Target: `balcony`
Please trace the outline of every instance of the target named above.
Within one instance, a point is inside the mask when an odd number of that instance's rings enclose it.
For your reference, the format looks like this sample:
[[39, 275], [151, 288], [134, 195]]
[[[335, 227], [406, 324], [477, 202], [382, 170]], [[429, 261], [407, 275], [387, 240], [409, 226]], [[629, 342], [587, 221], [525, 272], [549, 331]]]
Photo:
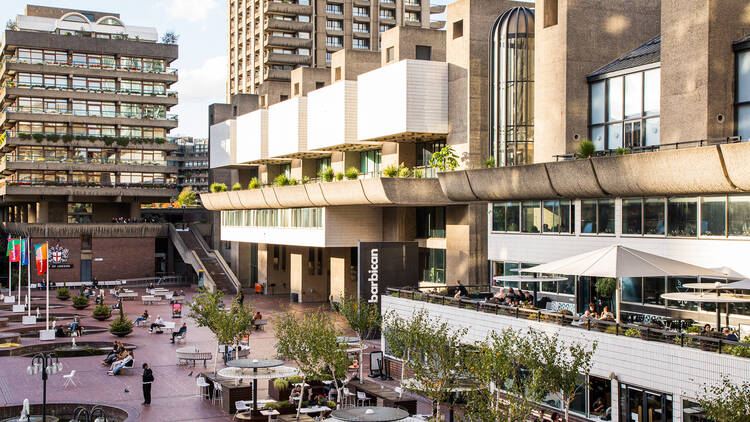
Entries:
[[5, 155], [0, 160], [0, 172], [4, 174], [9, 174], [19, 170], [60, 170], [65, 171], [69, 170], [76, 171], [137, 172], [156, 172], [173, 174], [177, 172], [177, 167], [173, 166], [168, 166], [164, 163], [130, 160], [120, 160], [101, 158], [102, 159], [79, 157], [33, 157], [27, 156]]
[[286, 54], [269, 52], [269, 53], [265, 55], [265, 59], [264, 62], [270, 64], [293, 65], [298, 65], [303, 64], [310, 65], [312, 62], [312, 56], [308, 55], [290, 54]]
[[266, 42], [267, 47], [266, 48], [267, 50], [273, 47], [280, 47], [303, 48], [312, 48], [312, 39], [303, 39], [295, 37], [287, 37], [269, 36]]
[[9, 181], [0, 183], [0, 196], [35, 196], [75, 196], [124, 197], [142, 197], [168, 199], [178, 194], [177, 185], [173, 183], [119, 183], [97, 182], [49, 181]]
[[279, 13], [297, 15], [312, 15], [313, 11], [313, 7], [309, 5], [301, 5], [293, 3], [280, 2], [276, 1], [266, 1], [264, 4], [264, 8], [265, 12], [270, 13]]
[[159, 105], [172, 106], [178, 104], [177, 92], [169, 91], [162, 93], [146, 93], [123, 89], [108, 89], [76, 88], [65, 85], [40, 85], [6, 84], [0, 91], [0, 103], [6, 104], [19, 96], [42, 98], [56, 98], [78, 100], [117, 101], [131, 103], [143, 103]]
[[109, 111], [94, 111], [29, 107], [7, 106], [0, 113], [0, 121], [5, 129], [9, 128], [11, 122], [20, 121], [54, 122], [61, 123], [80, 123], [137, 126], [160, 127], [171, 129], [177, 127], [177, 114], [162, 114]]
[[[5, 152], [12, 151], [17, 146], [60, 146], [60, 140], [63, 146], [119, 149], [124, 148], [150, 150], [177, 151], [178, 147], [177, 145], [158, 138], [149, 138], [94, 136], [71, 135], [72, 139], [68, 141], [61, 137], [67, 136], [62, 134], [47, 134], [43, 133], [35, 134], [20, 133], [16, 131], [12, 131], [8, 130], [0, 134], [0, 152]], [[46, 137], [48, 135], [53, 135], [53, 140]]]
[[267, 30], [280, 29], [278, 30], [301, 31], [313, 31], [313, 26], [312, 22], [307, 22], [289, 21], [274, 19], [268, 19], [264, 25], [264, 29]]
[[403, 60], [363, 74], [358, 77], [357, 109], [358, 121], [358, 141], [418, 142], [446, 138], [448, 131], [448, 64], [443, 62], [416, 60]]
[[118, 78], [164, 82], [170, 84], [178, 81], [177, 69], [172, 68], [158, 69], [146, 69], [135, 66], [122, 66], [114, 64], [97, 65], [77, 62], [64, 62], [24, 59], [14, 56], [8, 56], [0, 64], [0, 75], [13, 75], [18, 72], [57, 74], [76, 76], [87, 76], [107, 78]]
[[353, 151], [379, 148], [382, 143], [372, 142], [358, 142], [357, 137], [357, 82], [348, 80], [335, 83], [308, 93], [308, 112], [307, 116], [308, 140], [308, 150], [329, 151], [335, 150], [342, 151]]
[[35, 238], [79, 238], [84, 235], [94, 235], [97, 237], [164, 237], [168, 235], [168, 224], [160, 223], [136, 223], [122, 224], [102, 223], [80, 224], [50, 223], [26, 223], [2, 222], [0, 226], [7, 233]]
[[265, 75], [265, 79], [277, 80], [284, 81], [289, 81], [291, 76], [290, 75], [291, 71], [289, 70], [269, 69]]

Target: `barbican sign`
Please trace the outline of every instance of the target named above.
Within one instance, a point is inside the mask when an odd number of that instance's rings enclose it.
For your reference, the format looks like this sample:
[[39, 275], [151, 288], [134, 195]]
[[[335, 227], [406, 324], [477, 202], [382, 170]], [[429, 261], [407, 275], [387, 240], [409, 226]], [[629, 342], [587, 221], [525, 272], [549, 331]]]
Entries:
[[380, 297], [386, 293], [386, 288], [418, 287], [418, 242], [358, 242], [358, 300], [366, 300], [370, 303], [376, 303], [380, 308]]

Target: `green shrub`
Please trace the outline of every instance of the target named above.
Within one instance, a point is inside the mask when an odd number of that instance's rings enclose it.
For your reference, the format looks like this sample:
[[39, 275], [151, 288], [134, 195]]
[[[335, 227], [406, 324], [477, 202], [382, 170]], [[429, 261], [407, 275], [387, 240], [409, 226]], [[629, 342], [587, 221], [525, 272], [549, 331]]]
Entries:
[[641, 331], [638, 329], [634, 328], [630, 328], [626, 330], [624, 334], [629, 337], [641, 337]]
[[338, 182], [339, 181], [343, 180], [344, 176], [345, 176], [344, 173], [338, 172], [335, 174], [335, 178]]
[[281, 378], [276, 378], [278, 379], [274, 379], [273, 384], [275, 388], [279, 390], [283, 390], [290, 387], [290, 383], [287, 379]]
[[326, 167], [318, 173], [318, 176], [322, 179], [327, 182], [329, 182], [333, 181], [334, 177], [334, 170], [330, 167]]
[[611, 298], [616, 288], [616, 283], [615, 279], [611, 278], [599, 278], [596, 282], [595, 287], [596, 293], [601, 297]]
[[91, 142], [95, 142], [101, 139], [99, 136], [96, 136], [92, 135], [87, 137], [87, 139]]
[[631, 150], [627, 148], [619, 147], [615, 150], [615, 154], [618, 155], [623, 155], [630, 154], [631, 152]]
[[61, 136], [62, 140], [62, 141], [66, 143], [70, 143], [74, 138], [72, 134], [66, 134]]
[[66, 300], [70, 298], [70, 292], [68, 288], [66, 287], [61, 287], [57, 289], [57, 298], [62, 300]]
[[289, 177], [285, 174], [280, 174], [274, 178], [273, 186], [288, 186], [290, 181]]
[[486, 168], [490, 168], [495, 167], [495, 159], [494, 157], [490, 157], [489, 159], [484, 161], [484, 165]]
[[105, 305], [101, 304], [103, 305], [97, 305], [92, 312], [93, 316], [101, 316], [110, 315], [111, 311], [109, 307], [110, 306]]
[[51, 142], [56, 142], [60, 139], [60, 135], [55, 133], [51, 133], [46, 135], [46, 139]]
[[351, 180], [356, 180], [360, 174], [359, 170], [355, 167], [349, 167], [351, 168], [347, 169], [345, 175], [346, 179]]
[[412, 177], [419, 179], [423, 178], [424, 176], [424, 170], [422, 169], [414, 169], [412, 175]]
[[214, 193], [227, 191], [227, 186], [223, 183], [212, 183], [210, 186], [210, 191]]
[[78, 140], [88, 140], [88, 136], [84, 135], [75, 135], [75, 139]]
[[299, 184], [299, 181], [295, 178], [289, 178], [288, 181], [288, 185], [295, 185]]
[[167, 140], [164, 138], [158, 137], [153, 139], [153, 141], [157, 144], [162, 144], [166, 143]]
[[36, 133], [32, 135], [32, 136], [36, 142], [40, 143], [44, 140], [45, 136], [45, 135], [40, 133]]
[[232, 191], [237, 191], [242, 190], [242, 187], [240, 183], [238, 182], [232, 185]]
[[399, 168], [396, 166], [392, 164], [390, 164], [382, 170], [382, 173], [383, 177], [397, 177], [399, 172]]
[[117, 137], [115, 140], [116, 144], [122, 146], [126, 146], [128, 145], [130, 141], [129, 138], [123, 137]]
[[300, 376], [292, 376], [288, 378], [287, 379], [290, 384], [294, 384], [301, 383], [303, 380], [304, 379]]
[[248, 185], [248, 189], [257, 189], [261, 187], [261, 185], [257, 177], [253, 177], [250, 181]]
[[309, 176], [303, 176], [301, 180], [301, 184], [307, 184], [311, 181]]
[[84, 296], [80, 295], [78, 296], [74, 296], [72, 299], [72, 306], [78, 309], [82, 309], [88, 306], [89, 304], [89, 299]]
[[595, 153], [595, 146], [593, 142], [587, 139], [582, 139], [579, 144], [577, 153], [575, 153], [575, 157], [580, 158], [587, 158], [592, 157]]
[[114, 139], [113, 137], [105, 136], [103, 138], [102, 136], [102, 141], [103, 141], [105, 145], [109, 146], [113, 144], [114, 143]]
[[29, 133], [21, 132], [18, 135], [19, 138], [25, 140], [27, 140], [31, 138], [31, 136]]
[[401, 178], [405, 178], [409, 177], [411, 173], [409, 168], [408, 168], [403, 164], [405, 163], [401, 163], [399, 166], [398, 171], [398, 177]]
[[133, 326], [133, 322], [126, 318], [125, 317], [123, 311], [121, 303], [119, 309], [119, 315], [117, 319], [110, 323], [110, 332], [114, 334], [119, 336], [123, 336], [129, 334], [132, 330]]

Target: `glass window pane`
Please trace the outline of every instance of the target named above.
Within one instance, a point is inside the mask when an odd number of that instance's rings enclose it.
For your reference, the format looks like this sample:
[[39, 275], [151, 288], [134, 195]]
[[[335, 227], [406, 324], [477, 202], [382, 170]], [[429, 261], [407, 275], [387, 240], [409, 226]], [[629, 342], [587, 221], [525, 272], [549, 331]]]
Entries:
[[625, 118], [629, 118], [640, 117], [643, 98], [643, 82], [641, 73], [636, 73], [625, 76]]
[[519, 231], [520, 225], [520, 202], [510, 202], [507, 204], [506, 217], [506, 231]]
[[601, 420], [609, 420], [611, 413], [611, 381], [608, 379], [599, 378], [591, 376], [589, 379], [589, 414], [593, 417], [597, 417]]
[[[596, 150], [600, 151], [605, 149], [604, 132], [604, 126], [597, 126], [591, 128], [591, 140], [594, 144]], [[747, 128], [750, 130], [750, 121]]]
[[542, 216], [542, 228], [545, 233], [551, 232], [556, 233], [560, 231], [560, 201], [545, 201]]
[[494, 231], [506, 231], [505, 218], [505, 203], [494, 203], [492, 211], [493, 212], [492, 229]]
[[[697, 278], [685, 277], [667, 277], [667, 293], [682, 292], [687, 292], [691, 290], [682, 286], [685, 284], [690, 283], [697, 283]], [[668, 307], [678, 309], [694, 311], [698, 311], [698, 302], [690, 302], [668, 301]]]
[[608, 106], [607, 121], [611, 121], [622, 120], [623, 116], [623, 77], [615, 77], [607, 80], [607, 95], [608, 99], [607, 102]]
[[607, 149], [615, 149], [619, 148], [623, 146], [622, 139], [622, 124], [618, 123], [618, 124], [607, 125], [607, 137], [608, 135], [607, 144]]
[[750, 197], [746, 196], [729, 196], [729, 207], [728, 218], [729, 234], [732, 235], [746, 236], [750, 235]]
[[681, 237], [688, 236], [696, 236], [697, 216], [697, 202], [696, 198], [670, 198], [668, 202], [668, 235]]
[[615, 211], [614, 200], [611, 199], [607, 200], [598, 200], [598, 233], [615, 233]]
[[665, 293], [665, 281], [663, 277], [644, 277], [643, 280], [644, 299], [644, 303], [648, 304], [652, 304], [663, 305], [664, 301], [661, 297], [662, 294]]
[[750, 51], [745, 51], [737, 54], [737, 96], [737, 102], [741, 102], [750, 101]]
[[572, 224], [572, 220], [574, 212], [574, 209], [570, 201], [560, 201], [560, 233], [574, 233], [574, 225]]
[[[604, 87], [605, 81], [595, 83], [591, 84], [590, 100], [591, 110], [591, 117], [590, 115], [591, 124], [598, 124], [604, 122], [605, 107], [604, 106]], [[750, 85], [750, 80], [748, 84]]]
[[631, 278], [623, 278], [621, 283], [622, 289], [622, 300], [625, 302], [642, 303], [642, 279], [639, 277], [633, 277]]
[[522, 204], [522, 231], [526, 233], [539, 233], [540, 209], [540, 203], [537, 201], [524, 201]]
[[623, 199], [622, 204], [622, 234], [642, 234], [642, 203], [641, 199]]
[[656, 118], [645, 119], [645, 145], [648, 146], [660, 145], [660, 118], [656, 117]]
[[664, 235], [665, 231], [665, 199], [651, 198], [644, 201], [644, 234], [651, 235]]
[[724, 197], [703, 197], [701, 203], [701, 234], [708, 236], [722, 236], [726, 234], [725, 218], [726, 210], [726, 201]]
[[660, 69], [655, 69], [644, 72], [644, 115], [658, 115], [660, 112]]
[[596, 233], [596, 200], [582, 200], [581, 203], [581, 233]]
[[558, 294], [564, 294], [575, 295], [575, 276], [567, 276], [568, 280], [563, 282], [558, 282]]

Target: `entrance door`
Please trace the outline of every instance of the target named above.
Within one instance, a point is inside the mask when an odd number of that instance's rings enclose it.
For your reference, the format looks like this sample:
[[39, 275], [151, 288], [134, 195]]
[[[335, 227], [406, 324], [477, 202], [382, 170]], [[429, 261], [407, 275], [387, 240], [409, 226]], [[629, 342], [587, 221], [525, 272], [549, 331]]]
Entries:
[[672, 422], [672, 399], [671, 395], [646, 390], [621, 384], [620, 389], [620, 407], [621, 415], [620, 420], [624, 422]]
[[91, 264], [91, 260], [81, 260], [80, 271], [80, 281], [91, 281], [92, 269]]

